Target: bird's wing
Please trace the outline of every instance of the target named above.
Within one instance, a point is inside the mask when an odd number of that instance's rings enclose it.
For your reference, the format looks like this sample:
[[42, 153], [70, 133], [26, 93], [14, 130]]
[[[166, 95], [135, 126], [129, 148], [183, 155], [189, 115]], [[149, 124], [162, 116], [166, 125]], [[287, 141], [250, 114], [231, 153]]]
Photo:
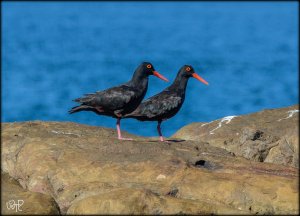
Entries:
[[125, 105], [131, 101], [135, 94], [135, 93], [134, 89], [126, 85], [121, 85], [119, 86], [110, 88], [106, 90], [102, 91], [98, 91], [94, 93], [85, 94], [85, 96], [77, 99], [74, 100], [82, 104], [94, 107], [101, 107], [105, 109], [115, 110], [121, 108]]
[[175, 94], [169, 94], [169, 92], [163, 92], [159, 94], [149, 98], [139, 105], [139, 106], [135, 111], [128, 115], [131, 116], [145, 116], [149, 118], [151, 118], [157, 116], [163, 115], [179, 107], [182, 102], [182, 98], [178, 96]]

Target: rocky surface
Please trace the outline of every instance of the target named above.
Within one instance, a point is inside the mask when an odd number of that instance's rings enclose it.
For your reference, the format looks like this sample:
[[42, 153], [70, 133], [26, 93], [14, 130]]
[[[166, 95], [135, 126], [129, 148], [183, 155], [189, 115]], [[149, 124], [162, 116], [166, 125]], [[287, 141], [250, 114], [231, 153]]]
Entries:
[[[295, 214], [299, 213], [298, 200], [298, 186], [299, 170], [291, 166], [253, 161], [235, 155], [211, 142], [177, 139], [169, 139], [169, 143], [158, 142], [156, 138], [139, 137], [124, 133], [128, 137], [133, 137], [135, 141], [118, 141], [115, 130], [72, 123], [33, 121], [35, 122], [7, 123], [2, 123], [2, 171], [18, 181], [25, 191], [29, 193], [41, 193], [52, 197], [58, 205], [61, 214], [212, 214]], [[25, 204], [30, 201], [24, 198]]]
[[[58, 206], [52, 197], [48, 195], [24, 190], [17, 181], [13, 179], [6, 174], [1, 172], [1, 186], [2, 190], [1, 205], [2, 206], [1, 211], [1, 215], [9, 215], [13, 214], [18, 215], [33, 215], [31, 214], [42, 215], [46, 214], [49, 215], [59, 215], [59, 210]], [[19, 204], [18, 207], [14, 204]]]
[[193, 123], [186, 126], [181, 129], [172, 136], [175, 138], [180, 138], [188, 140], [207, 142], [211, 145], [225, 149], [239, 156], [242, 156], [248, 159], [256, 161], [273, 163], [287, 165], [299, 168], [299, 105], [295, 105], [289, 107], [278, 109], [269, 109], [247, 115], [235, 116], [237, 117], [230, 116], [207, 123]]

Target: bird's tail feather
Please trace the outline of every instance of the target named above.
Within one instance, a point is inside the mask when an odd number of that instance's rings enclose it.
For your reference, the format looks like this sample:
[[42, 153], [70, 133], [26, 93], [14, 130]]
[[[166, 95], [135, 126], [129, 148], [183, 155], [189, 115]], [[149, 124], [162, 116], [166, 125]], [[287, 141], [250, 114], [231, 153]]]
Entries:
[[81, 111], [86, 110], [84, 111], [90, 110], [94, 109], [93, 108], [89, 106], [85, 105], [81, 105], [73, 107], [70, 111], [69, 109], [69, 114], [71, 114]]
[[79, 98], [72, 100], [75, 102], [81, 103], [85, 103], [91, 101], [95, 95], [94, 93], [87, 93], [89, 94], [85, 94], [84, 97]]

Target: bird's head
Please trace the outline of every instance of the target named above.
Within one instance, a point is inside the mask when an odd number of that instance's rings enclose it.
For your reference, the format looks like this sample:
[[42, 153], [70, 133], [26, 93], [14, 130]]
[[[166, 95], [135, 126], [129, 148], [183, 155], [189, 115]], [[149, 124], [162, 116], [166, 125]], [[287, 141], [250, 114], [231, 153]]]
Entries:
[[155, 70], [153, 65], [149, 62], [143, 62], [140, 66], [141, 68], [148, 76], [153, 75], [167, 82], [169, 82], [169, 80], [162, 75], [157, 71]]
[[180, 74], [185, 77], [189, 78], [192, 77], [198, 80], [207, 85], [208, 85], [208, 82], [206, 81], [196, 73], [193, 67], [189, 65], [184, 65], [180, 70]]

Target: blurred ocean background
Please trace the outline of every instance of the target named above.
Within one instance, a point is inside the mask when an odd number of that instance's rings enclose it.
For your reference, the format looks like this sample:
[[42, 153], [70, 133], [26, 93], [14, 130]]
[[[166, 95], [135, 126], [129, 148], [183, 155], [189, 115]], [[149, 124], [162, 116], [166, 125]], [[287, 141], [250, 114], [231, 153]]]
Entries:
[[[185, 64], [191, 64], [196, 70], [210, 85], [206, 86], [195, 79], [189, 81], [184, 105], [176, 116], [162, 124], [163, 134], [169, 136], [185, 125], [194, 122], [207, 122], [230, 115], [239, 115], [259, 111], [263, 109], [284, 107], [298, 103], [299, 98], [298, 49], [298, 2], [210, 2], [99, 2], [2, 2], [2, 122], [41, 120], [50, 121], [70, 121], [92, 125], [115, 128], [116, 120], [105, 116], [99, 116], [91, 112], [83, 112], [69, 115], [68, 110], [76, 104], [71, 100], [84, 94], [106, 89], [129, 80], [137, 66], [143, 61], [150, 61], [158, 71], [170, 80], [174, 79], [180, 67]], [[131, 119], [124, 119], [122, 123], [121, 129], [138, 135], [157, 136], [156, 122], [141, 122]], [[146, 98], [158, 93], [170, 84], [151, 76]]]

